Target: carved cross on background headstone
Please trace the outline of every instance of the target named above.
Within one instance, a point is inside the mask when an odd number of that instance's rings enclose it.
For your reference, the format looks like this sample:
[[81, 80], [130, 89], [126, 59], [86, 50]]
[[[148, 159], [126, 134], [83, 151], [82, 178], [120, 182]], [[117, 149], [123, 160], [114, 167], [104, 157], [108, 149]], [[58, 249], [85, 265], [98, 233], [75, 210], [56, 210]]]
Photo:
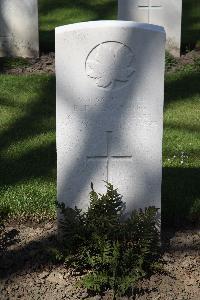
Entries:
[[146, 10], [147, 8], [148, 12], [148, 23], [151, 23], [151, 11], [157, 9], [161, 9], [162, 7], [162, 5], [160, 4], [152, 4], [152, 0], [148, 0], [148, 4], [147, 5], [141, 4], [143, 5], [138, 5], [138, 8], [140, 9], [144, 9]]
[[106, 155], [99, 156], [87, 156], [87, 160], [102, 160], [106, 161], [106, 181], [109, 182], [110, 182], [109, 169], [109, 164], [111, 160], [116, 159], [131, 159], [132, 157], [132, 155], [117, 155], [119, 156], [113, 155], [111, 153], [111, 139], [112, 131], [106, 131], [106, 143], [107, 147], [106, 151]]

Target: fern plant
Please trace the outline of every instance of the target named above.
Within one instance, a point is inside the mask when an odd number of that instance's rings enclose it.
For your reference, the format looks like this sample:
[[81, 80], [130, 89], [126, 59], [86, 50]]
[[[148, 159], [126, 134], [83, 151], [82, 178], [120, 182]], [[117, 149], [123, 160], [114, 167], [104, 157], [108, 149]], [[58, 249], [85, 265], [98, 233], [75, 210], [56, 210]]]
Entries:
[[63, 217], [61, 222], [61, 226], [63, 234], [63, 241], [65, 261], [67, 265], [83, 271], [88, 270], [82, 280], [82, 285], [89, 290], [101, 293], [108, 289], [113, 289], [113, 300], [118, 295], [123, 295], [136, 287], [138, 280], [153, 270], [155, 262], [159, 259], [159, 244], [160, 238], [159, 234], [158, 211], [155, 207], [149, 207], [144, 210], [134, 210], [128, 218], [125, 218], [125, 204], [122, 200], [122, 196], [118, 192], [111, 183], [106, 183], [107, 192], [104, 195], [96, 193], [91, 183], [90, 202], [87, 212], [83, 212], [75, 207], [75, 209], [63, 206], [64, 204], [59, 205]]

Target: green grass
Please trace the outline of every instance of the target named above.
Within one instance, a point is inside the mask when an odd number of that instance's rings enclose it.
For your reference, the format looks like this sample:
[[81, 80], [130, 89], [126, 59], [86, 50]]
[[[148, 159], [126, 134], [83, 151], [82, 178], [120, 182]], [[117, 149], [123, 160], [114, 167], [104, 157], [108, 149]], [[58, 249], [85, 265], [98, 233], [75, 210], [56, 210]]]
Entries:
[[[1, 108], [0, 125], [0, 153], [1, 157], [0, 164], [0, 208], [9, 206], [13, 215], [29, 214], [53, 216], [55, 212], [54, 202], [56, 198], [56, 159], [55, 136], [55, 77], [47, 75], [21, 76], [0, 75], [0, 104]], [[200, 73], [192, 67], [186, 67], [185, 69], [176, 73], [168, 74], [166, 78], [164, 131], [163, 152], [163, 180], [162, 195], [163, 223], [172, 224], [181, 222], [190, 216], [190, 211], [199, 212], [200, 206], [200, 118]]]
[[74, 1], [66, 0], [39, 0], [39, 11], [40, 33], [40, 47], [44, 50], [54, 50], [54, 44], [55, 40], [54, 35], [54, 31], [55, 27], [68, 24], [79, 22], [96, 20], [115, 19], [117, 14], [116, 0], [72, 0]]
[[197, 69], [187, 66], [184, 70], [168, 75], [166, 79], [165, 92], [164, 136], [163, 147], [163, 180], [162, 197], [163, 219], [167, 224], [181, 223], [183, 219], [200, 217], [200, 133], [200, 74]]
[[[40, 34], [40, 48], [44, 51], [50, 50], [54, 50], [54, 31], [55, 27], [68, 24], [85, 21], [94, 20], [117, 19], [117, 0], [45, 0], [39, 0], [39, 12]], [[182, 39], [183, 49], [188, 48], [189, 49], [193, 47], [200, 42], [200, 0], [183, 0], [183, 7], [182, 30]]]
[[54, 77], [46, 76], [6, 76], [0, 75], [0, 104], [1, 108], [0, 125], [0, 176], [1, 180], [0, 187], [0, 207], [9, 206], [13, 214], [26, 214], [53, 215], [55, 212], [54, 202], [56, 198], [55, 183], [56, 174], [55, 167], [56, 163], [55, 140], [55, 81]]
[[9, 57], [10, 58], [3, 57], [5, 58], [0, 58], [0, 65], [2, 69], [7, 68], [18, 68], [18, 67], [20, 68], [25, 67], [30, 65], [30, 64], [27, 59], [18, 57], [17, 58], [13, 58]]
[[193, 47], [196, 45], [200, 45], [200, 33], [199, 35], [200, 29], [200, 1], [198, 0], [183, 0], [182, 24], [182, 42], [183, 46], [188, 47], [188, 48]]

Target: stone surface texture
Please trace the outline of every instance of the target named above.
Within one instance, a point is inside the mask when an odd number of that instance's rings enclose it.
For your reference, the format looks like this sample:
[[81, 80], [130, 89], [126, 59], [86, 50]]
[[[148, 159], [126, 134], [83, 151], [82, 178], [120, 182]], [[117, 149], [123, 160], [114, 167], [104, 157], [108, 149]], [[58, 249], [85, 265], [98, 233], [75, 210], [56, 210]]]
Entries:
[[118, 0], [118, 19], [122, 20], [126, 20], [138, 22], [147, 23], [163, 26], [165, 28], [167, 39], [166, 48], [173, 56], [180, 57], [181, 37], [181, 31], [182, 9], [182, 0]]
[[38, 5], [37, 0], [1, 0], [0, 3], [0, 57], [8, 56], [15, 57], [17, 56], [22, 57], [38, 57], [39, 53], [39, 45], [38, 22]]
[[112, 183], [124, 197], [128, 212], [134, 208], [142, 208], [151, 205], [161, 208], [161, 176], [162, 154], [163, 112], [165, 33], [163, 27], [124, 21], [97, 21], [64, 26], [56, 28], [56, 57], [57, 103], [57, 172], [58, 200], [72, 207], [87, 208], [89, 200], [90, 183], [93, 182], [95, 190], [101, 193], [105, 192], [105, 181]]

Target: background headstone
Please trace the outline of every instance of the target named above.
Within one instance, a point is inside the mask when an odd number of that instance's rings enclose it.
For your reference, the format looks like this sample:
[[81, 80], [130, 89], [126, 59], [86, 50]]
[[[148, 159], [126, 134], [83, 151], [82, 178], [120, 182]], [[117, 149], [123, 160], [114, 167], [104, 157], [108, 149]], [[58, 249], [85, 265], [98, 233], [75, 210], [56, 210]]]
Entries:
[[0, 57], [8, 56], [12, 56], [14, 57], [18, 56], [23, 57], [37, 57], [39, 54], [39, 45], [38, 22], [38, 7], [37, 0], [0, 0]]
[[95, 190], [99, 192], [105, 192], [105, 184], [103, 180], [108, 181], [118, 188], [127, 204], [128, 211], [134, 208], [143, 208], [150, 205], [161, 206], [162, 139], [163, 123], [164, 71], [165, 34], [164, 29], [158, 26], [122, 21], [100, 21], [82, 23], [64, 26], [56, 28], [56, 63], [57, 97], [57, 171], [58, 201], [63, 202], [72, 207], [86, 208], [89, 201], [90, 183], [93, 182]]
[[182, 0], [118, 0], [118, 20], [128, 20], [137, 22], [148, 23], [162, 26], [165, 28], [166, 34], [167, 39], [166, 48], [172, 55], [176, 56], [180, 56], [181, 38], [181, 31], [182, 9]]

